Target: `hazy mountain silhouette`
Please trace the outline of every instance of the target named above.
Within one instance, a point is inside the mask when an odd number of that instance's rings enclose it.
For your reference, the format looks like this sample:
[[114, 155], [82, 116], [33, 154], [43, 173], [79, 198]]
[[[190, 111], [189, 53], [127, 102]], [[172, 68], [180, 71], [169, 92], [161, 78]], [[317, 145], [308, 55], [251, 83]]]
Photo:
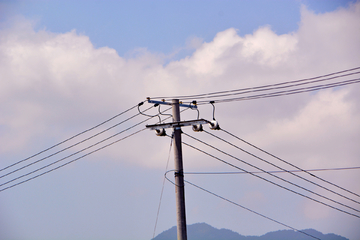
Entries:
[[[261, 236], [243, 236], [236, 232], [226, 229], [217, 229], [205, 223], [195, 223], [197, 224], [188, 225], [187, 230], [188, 240], [309, 240], [314, 239], [304, 234], [290, 230], [281, 230], [267, 233]], [[331, 234], [323, 234], [313, 229], [300, 230], [322, 240], [350, 240], [344, 237], [330, 233]], [[154, 240], [177, 240], [177, 230], [175, 226], [154, 237]]]

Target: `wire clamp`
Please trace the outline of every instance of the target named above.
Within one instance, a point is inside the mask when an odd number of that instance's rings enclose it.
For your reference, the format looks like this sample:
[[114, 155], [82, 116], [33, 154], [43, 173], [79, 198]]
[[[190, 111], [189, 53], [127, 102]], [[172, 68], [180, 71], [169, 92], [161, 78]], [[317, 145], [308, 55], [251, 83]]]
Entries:
[[183, 171], [177, 171], [179, 172], [174, 172], [174, 176], [177, 177], [184, 177], [184, 175]]
[[166, 136], [166, 132], [164, 128], [160, 129], [155, 129], [155, 132], [157, 136]]
[[213, 130], [220, 130], [220, 128], [219, 124], [215, 119], [215, 107], [214, 105], [215, 101], [211, 101], [209, 102], [213, 107], [213, 120], [209, 122], [210, 129]]
[[215, 120], [211, 121], [210, 120], [209, 126], [211, 130], [220, 130], [220, 128], [219, 123]]

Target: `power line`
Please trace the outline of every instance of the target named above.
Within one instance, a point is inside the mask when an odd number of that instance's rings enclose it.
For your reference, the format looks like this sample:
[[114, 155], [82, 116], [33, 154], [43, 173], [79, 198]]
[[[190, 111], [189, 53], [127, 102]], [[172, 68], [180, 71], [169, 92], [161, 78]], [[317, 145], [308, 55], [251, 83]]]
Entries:
[[[360, 73], [360, 72], [355, 72], [357, 73], [353, 73], [340, 76], [336, 77], [329, 78], [325, 79], [321, 79], [316, 81], [301, 83], [294, 84], [286, 86], [276, 87], [269, 88], [263, 89], [252, 90], [235, 93], [212, 96], [212, 98], [217, 98], [222, 97], [231, 96], [249, 93], [264, 91], [276, 90], [280, 89], [293, 87], [298, 86], [315, 83], [318, 82], [325, 81], [338, 78], [340, 77], [352, 75]], [[334, 84], [345, 83], [350, 83], [354, 81], [355, 80], [344, 80], [346, 81], [334, 82], [336, 83], [331, 83], [320, 85], [321, 86], [325, 86], [329, 85], [330, 86]], [[317, 86], [311, 86], [304, 89], [309, 89], [319, 87]], [[203, 98], [210, 98], [208, 97], [200, 97], [200, 99]], [[289, 91], [293, 91], [291, 90], [286, 90]]]
[[[275, 90], [300, 86], [309, 84], [313, 84], [319, 82], [327, 81], [338, 78], [343, 77], [359, 74], [360, 72], [353, 72], [355, 73], [350, 73], [332, 77], [328, 78], [321, 79], [305, 82], [295, 83], [287, 85], [279, 86], [270, 86], [265, 88], [263, 87], [257, 87], [251, 88], [247, 90], [234, 90], [229, 93], [206, 96], [195, 97], [197, 98], [195, 99], [213, 98], [211, 99], [217, 98], [231, 96], [243, 94], [250, 93], [265, 91]], [[194, 98], [192, 97], [186, 97], [185, 99]], [[334, 83], [327, 83], [330, 84], [336, 84]], [[347, 82], [345, 81], [340, 81], [343, 82]]]
[[90, 152], [84, 155], [70, 161], [61, 165], [51, 169], [47, 171], [32, 177], [20, 182], [7, 187], [2, 189], [0, 189], [0, 192], [4, 191], [11, 188], [29, 181], [34, 179], [51, 172], [67, 165], [87, 156], [105, 148], [123, 140], [132, 136], [140, 132], [145, 130], [146, 128], [139, 130], [131, 134], [113, 142], [106, 145]]
[[267, 219], [274, 222], [291, 229], [295, 231], [306, 235], [315, 239], [322, 240], [305, 232], [285, 224], [272, 218], [266, 216], [248, 208], [241, 205], [228, 199], [203, 188], [190, 182], [186, 180], [183, 180], [187, 183], [195, 187], [212, 195], [217, 197], [234, 205], [242, 208], [257, 215]]
[[353, 202], [360, 204], [360, 202], [336, 192], [323, 186], [305, 178], [287, 170], [281, 167], [255, 155], [229, 142], [224, 139], [209, 132], [205, 130], [204, 131], [204, 132], [226, 143], [242, 151], [247, 154], [256, 158], [270, 165], [287, 172], [292, 175], [297, 177], [303, 180], [315, 185], [332, 193], [342, 197]]
[[[290, 90], [280, 91], [272, 93], [261, 94], [248, 96], [231, 98], [227, 98], [216, 100], [214, 100], [214, 103], [221, 103], [237, 101], [250, 100], [274, 97], [291, 95], [295, 94], [308, 92], [321, 90], [330, 88], [343, 86], [351, 84], [359, 83], [360, 82], [360, 78], [356, 78], [358, 79], [353, 79], [330, 84], [326, 84], [308, 87], [294, 89]], [[201, 105], [208, 104], [208, 101], [198, 101], [198, 105]]]
[[[330, 168], [316, 169], [300, 170], [294, 170], [276, 171], [268, 171], [266, 172], [273, 173], [280, 173], [297, 172], [301, 172], [324, 171], [334, 171], [345, 170], [349, 170], [360, 169], [360, 167], [347, 167], [343, 168]], [[207, 174], [212, 175], [220, 174], [218, 175], [225, 174], [223, 175], [230, 174], [248, 174], [248, 172], [184, 172], [184, 174], [197, 174], [201, 175], [202, 174], [206, 175]], [[251, 172], [249, 173], [258, 174], [264, 174], [264, 172], [259, 171], [257, 172]]]
[[[152, 97], [152, 99], [164, 99], [175, 98], [184, 99], [205, 97], [212, 97], [216, 95], [230, 93], [240, 92], [250, 90], [264, 89], [271, 87], [277, 87], [289, 84], [299, 83], [302, 82], [314, 80], [335, 75], [352, 71], [360, 69], [360, 67], [356, 67], [356, 68], [349, 69], [332, 73], [324, 75], [316, 76], [318, 77], [307, 78], [299, 80], [288, 81], [275, 84], [263, 85], [264, 86], [253, 87], [238, 89], [223, 91], [199, 94], [191, 95], [174, 96], [170, 97]], [[332, 78], [329, 79], [337, 78], [341, 76], [336, 76]], [[354, 74], [356, 73], [352, 73], [350, 74]]]
[[[164, 175], [162, 186], [160, 197], [157, 213], [156, 218], [153, 234], [152, 240], [153, 238], [154, 240], [156, 231], [158, 219], [160, 211], [160, 207], [161, 207], [163, 193], [164, 189], [165, 181], [165, 175]], [[173, 141], [173, 138], [171, 138], [170, 146], [168, 156], [165, 170], [165, 174], [166, 174], [166, 171], [167, 173], [169, 163], [171, 150]]]
[[[230, 200], [206, 189], [201, 187], [186, 180], [183, 181], [197, 188], [206, 192], [219, 198], [228, 202], [244, 209], [255, 214], [274, 222], [284, 226], [293, 230], [309, 236], [313, 238], [322, 240], [311, 235], [292, 227], [281, 222], [273, 219], [257, 212], [241, 205]], [[170, 170], [165, 173], [165, 178], [170, 182], [175, 185], [177, 185], [167, 177], [167, 173], [175, 170]]]
[[356, 209], [345, 204], [339, 202], [327, 197], [317, 193], [299, 185], [280, 177], [266, 171], [258, 167], [234, 156], [211, 145], [192, 136], [185, 133], [182, 133], [189, 137], [204, 144], [205, 145], [210, 147], [220, 152], [245, 164], [270, 175], [278, 179], [297, 187], [301, 189], [328, 200], [348, 208], [353, 210], [357, 212], [360, 212], [360, 210]]
[[0, 183], [0, 187], [1, 187], [7, 184], [24, 177], [39, 171], [43, 169], [53, 165], [66, 159], [75, 155], [91, 148], [112, 138], [139, 125], [150, 119], [150, 118], [147, 119], [142, 121], [130, 127], [115, 134], [87, 147], [80, 150], [67, 156], [60, 159], [54, 162], [48, 164], [42, 167], [20, 176], [1, 184]]
[[[2, 178], [9, 175], [14, 173], [18, 171], [28, 167], [34, 164], [42, 161], [58, 154], [64, 151], [74, 147], [89, 140], [118, 126], [126, 122], [139, 115], [141, 114], [139, 113], [136, 114], [112, 126], [104, 130], [85, 139], [69, 146], [54, 153], [40, 159], [31, 163], [14, 170], [10, 172], [0, 176], [0, 178]], [[145, 110], [144, 111], [144, 112], [147, 111], [153, 107], [150, 107]]]
[[1, 169], [0, 168], [0, 172], [16, 165], [23, 162], [28, 160], [43, 153], [56, 147], [83, 134], [92, 130], [114, 119], [137, 107], [137, 105], [134, 106], [116, 115], [111, 118], [104, 121], [96, 125], [77, 134], [58, 143], [50, 147], [35, 154], [31, 156], [21, 160]]
[[[338, 208], [328, 204], [305, 195], [295, 191], [276, 183], [272, 181], [257, 175], [253, 173], [241, 168], [226, 161], [208, 153], [202, 150], [187, 143], [183, 142], [183, 144], [192, 148], [209, 156], [218, 160], [219, 161], [224, 163], [239, 170], [243, 171], [251, 175], [261, 179], [272, 184], [289, 191], [294, 193], [298, 195], [309, 199], [331, 208], [347, 214], [351, 215], [355, 217], [360, 218], [360, 216], [357, 215]], [[265, 173], [269, 173], [267, 172], [265, 171]]]
[[[0, 192], [21, 184], [22, 184], [36, 178], [53, 171], [67, 165], [80, 159], [84, 157], [94, 153], [105, 148], [125, 139], [138, 133], [145, 130], [147, 128], [144, 128], [133, 133], [120, 139], [103, 146], [75, 159], [63, 164], [59, 166], [42, 173], [30, 178], [2, 189], [0, 189]], [[45, 166], [31, 172], [18, 177], [0, 185], [1, 186], [7, 184], [23, 177], [31, 174], [50, 166], [56, 163], [64, 160], [69, 157], [74, 155], [101, 143], [121, 133], [129, 130], [157, 116], [157, 115], [150, 117], [124, 130], [105, 139], [79, 151], [75, 153], [63, 158]], [[167, 110], [162, 111], [162, 113], [167, 111], [172, 108], [165, 109]], [[170, 118], [170, 117], [163, 119], [163, 121], [164, 121]], [[180, 112], [183, 112], [189, 109], [185, 109]]]
[[360, 197], [360, 195], [344, 188], [326, 180], [315, 175], [303, 169], [298, 167], [295, 165], [276, 156], [254, 145], [235, 135], [221, 128], [220, 130], [235, 138], [264, 153], [276, 159], [280, 160], [280, 161], [289, 165], [297, 169], [302, 172], [304, 172], [317, 179], [327, 183], [338, 188], [343, 190], [356, 196]]

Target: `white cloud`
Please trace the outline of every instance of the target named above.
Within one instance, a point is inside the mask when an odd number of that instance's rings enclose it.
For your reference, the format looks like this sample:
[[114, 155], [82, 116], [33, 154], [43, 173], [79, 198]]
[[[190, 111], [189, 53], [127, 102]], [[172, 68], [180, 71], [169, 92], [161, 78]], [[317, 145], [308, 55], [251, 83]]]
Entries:
[[[297, 76], [313, 76], [320, 73], [326, 73], [355, 66], [359, 61], [359, 48], [360, 34], [358, 30], [360, 25], [359, 4], [355, 4], [348, 9], [342, 9], [332, 13], [317, 15], [303, 8], [299, 32], [277, 35], [268, 26], [259, 28], [253, 34], [242, 37], [238, 35], [235, 29], [229, 29], [217, 34], [212, 42], [200, 44], [196, 40], [198, 48], [193, 55], [178, 61], [171, 62], [163, 67], [161, 58], [142, 49], [134, 58], [126, 59], [118, 56], [115, 50], [106, 47], [95, 49], [87, 36], [77, 34], [75, 30], [62, 34], [55, 34], [43, 30], [35, 32], [32, 25], [22, 21], [10, 29], [2, 30], [0, 53], [2, 57], [1, 73], [3, 77], [1, 81], [1, 99], [3, 112], [8, 113], [1, 116], [2, 127], [7, 131], [19, 129], [15, 119], [29, 120], [29, 125], [46, 127], [50, 124], [66, 129], [68, 124], [87, 122], [89, 118], [101, 119], [127, 107], [134, 104], [148, 96], [196, 93], [256, 85], [293, 79]], [[274, 100], [279, 105], [274, 107], [279, 114], [266, 123], [277, 132], [278, 137], [291, 132], [304, 132], [304, 126], [314, 135], [323, 136], [326, 132], [324, 121], [332, 113], [334, 117], [341, 114], [339, 121], [331, 122], [327, 121], [328, 127], [357, 118], [347, 111], [351, 105], [356, 104], [353, 99], [343, 100], [345, 92], [340, 93], [335, 90], [315, 95], [302, 95], [297, 102], [293, 102], [291, 106], [285, 106], [282, 100]], [[248, 110], [253, 109], [249, 116], [255, 114], [258, 118], [267, 117], [268, 112], [255, 101], [246, 103]], [[38, 112], [31, 118], [23, 112], [31, 106]], [[37, 134], [37, 131], [29, 130], [29, 134]], [[229, 114], [238, 119], [238, 114]], [[65, 123], [70, 117], [74, 120]], [[296, 108], [295, 112], [288, 108]], [[305, 133], [298, 137], [303, 138]]]
[[253, 35], [246, 35], [243, 40], [243, 44], [241, 52], [244, 58], [249, 59], [255, 59], [255, 62], [262, 64], [276, 65], [282, 63], [286, 60], [288, 55], [295, 50], [297, 43], [296, 37], [291, 34], [284, 34], [279, 36], [274, 33], [269, 27], [264, 27], [255, 31]]
[[[162, 56], [138, 49], [132, 58], [120, 57], [115, 50], [107, 47], [95, 48], [88, 37], [73, 31], [66, 33], [52, 33], [45, 30], [34, 31], [33, 25], [24, 20], [0, 32], [0, 133], [1, 154], [8, 154], [22, 148], [23, 153], [29, 153], [40, 141], [41, 149], [48, 146], [47, 139], [56, 142], [66, 138], [136, 104], [148, 96], [202, 93], [273, 83], [315, 76], [359, 66], [360, 61], [360, 3], [355, 3], [348, 9], [341, 9], [331, 13], [315, 14], [303, 7], [299, 31], [278, 36], [269, 26], [260, 27], [252, 34], [241, 36], [232, 28], [218, 33], [212, 42], [203, 42], [195, 37], [188, 45], [197, 48], [192, 55], [178, 61], [172, 61], [164, 66]], [[352, 85], [344, 88], [294, 96], [217, 105], [217, 117], [221, 126], [270, 151], [304, 168], [339, 167], [359, 165], [360, 105], [359, 85]], [[123, 143], [121, 148], [112, 148], [99, 154], [105, 159], [120, 159], [136, 165], [164, 169], [164, 161], [159, 159], [168, 155], [168, 139], [158, 140], [153, 133], [148, 132], [137, 138], [133, 138]], [[358, 174], [350, 171], [341, 183], [359, 193]], [[211, 118], [211, 106], [201, 106], [202, 117]], [[198, 169], [203, 161], [186, 161], [188, 169]], [[307, 217], [314, 218], [311, 212], [312, 206], [306, 204], [304, 212]], [[193, 112], [188, 112], [183, 119], [196, 116]], [[208, 167], [217, 170], [219, 165], [210, 163]], [[189, 150], [186, 157], [199, 156]], [[140, 151], [134, 151], [134, 146], [141, 146]], [[329, 212], [324, 213], [320, 216], [333, 216]], [[258, 196], [249, 194], [248, 199]], [[341, 181], [334, 177], [329, 180]]]
[[[161, 58], [144, 50], [139, 51], [135, 57], [128, 59], [118, 56], [115, 50], [106, 47], [95, 49], [87, 36], [77, 34], [75, 30], [62, 34], [55, 34], [43, 30], [35, 32], [32, 24], [20, 20], [13, 28], [2, 31], [1, 46], [2, 65], [1, 73], [4, 77], [1, 82], [1, 101], [9, 104], [3, 105], [3, 111], [9, 113], [2, 116], [3, 129], [19, 129], [14, 119], [27, 119], [31, 116], [23, 116], [23, 109], [30, 105], [37, 109], [38, 114], [32, 116], [30, 124], [46, 126], [50, 124], [65, 128], [74, 122], [63, 123], [65, 119], [72, 118], [77, 124], [90, 118], [101, 119], [103, 114], [109, 116], [118, 111], [138, 102], [147, 96], [195, 93], [229, 89], [236, 87], [249, 86], [294, 79], [298, 76], [313, 76], [319, 73], [326, 73], [354, 66], [359, 62], [359, 47], [356, 43], [360, 41], [359, 26], [359, 4], [355, 4], [348, 9], [342, 9], [332, 13], [317, 15], [303, 8], [299, 32], [277, 35], [267, 26], [259, 28], [253, 34], [242, 37], [238, 35], [235, 29], [229, 29], [217, 34], [213, 41], [199, 45], [199, 41], [195, 39], [198, 48], [193, 55], [178, 61], [171, 62], [163, 67]], [[341, 113], [354, 103], [352, 99], [340, 103], [339, 92], [327, 92], [328, 102], [323, 102], [316, 96], [301, 96], [298, 102], [293, 102], [291, 106], [284, 106], [281, 100], [276, 101], [279, 105], [274, 107], [280, 114], [266, 123], [274, 129], [277, 123], [280, 130], [271, 130], [279, 136], [269, 135], [279, 138], [285, 132], [298, 131], [304, 133], [303, 129], [305, 125], [313, 135], [323, 136], [326, 132], [317, 125], [324, 127], [322, 112], [326, 110], [335, 111], [334, 115]], [[256, 103], [247, 102], [248, 110], [253, 109], [249, 116], [255, 114], [258, 118], [267, 117], [267, 111]], [[346, 115], [348, 121], [355, 116]], [[332, 107], [322, 108], [321, 103]], [[294, 113], [289, 108], [298, 109]], [[238, 119], [238, 114], [231, 115]], [[319, 62], [314, 66], [313, 61]], [[29, 135], [38, 133], [34, 131]]]
[[274, 66], [284, 62], [287, 58], [289, 54], [295, 50], [297, 43], [296, 37], [292, 34], [276, 35], [268, 26], [260, 28], [253, 33], [240, 38], [235, 29], [231, 28], [217, 34], [212, 42], [206, 43], [199, 47], [195, 53], [190, 57], [169, 64], [169, 69], [178, 68], [182, 68], [188, 75], [195, 74], [194, 77], [203, 77], [212, 78], [226, 74], [227, 68], [237, 62], [237, 64], [244, 64], [253, 63], [258, 65]]
[[349, 9], [339, 9], [336, 11], [317, 15], [303, 7], [301, 12], [302, 16], [302, 20], [298, 31], [299, 45], [301, 52], [299, 52], [300, 63], [310, 67], [314, 64], [319, 67], [334, 67], [345, 68], [352, 65], [358, 66], [359, 58], [358, 53], [360, 48], [358, 43], [360, 32], [360, 12], [359, 3], [350, 5]]

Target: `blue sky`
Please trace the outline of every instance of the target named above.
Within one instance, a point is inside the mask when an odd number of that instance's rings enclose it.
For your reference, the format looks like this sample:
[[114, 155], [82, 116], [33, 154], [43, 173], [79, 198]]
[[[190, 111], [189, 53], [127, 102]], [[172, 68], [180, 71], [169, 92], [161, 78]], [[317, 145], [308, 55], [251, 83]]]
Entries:
[[[0, 168], [27, 157], [99, 123], [135, 105], [147, 97], [195, 94], [257, 86], [316, 76], [360, 66], [360, 3], [355, 1], [102, 1], [30, 1], [0, 1], [0, 146]], [[170, 142], [168, 138], [157, 137], [152, 131], [145, 131], [60, 169], [0, 193], [0, 238], [25, 240], [36, 239], [151, 239], [153, 232]], [[360, 106], [359, 84], [278, 98], [216, 104], [216, 117], [222, 127], [260, 147], [305, 169], [352, 167], [359, 166]], [[186, 179], [262, 214], [299, 229], [313, 228], [325, 233], [333, 232], [351, 239], [359, 239], [358, 219], [320, 205], [250, 176], [241, 175], [221, 176], [187, 175]], [[227, 228], [245, 235], [261, 235], [284, 227], [228, 204], [194, 188], [186, 186], [187, 223], [205, 222], [217, 228]], [[184, 146], [184, 164], [187, 171], [232, 171], [234, 170]], [[174, 186], [166, 181], [156, 234], [176, 225]], [[318, 172], [318, 175], [355, 192], [360, 192], [358, 170]], [[199, 133], [199, 137], [255, 164], [265, 167], [254, 159]], [[97, 129], [69, 142], [65, 147], [137, 113], [137, 108]], [[104, 134], [106, 137], [141, 121], [144, 117], [138, 117]], [[51, 162], [102, 139], [103, 135], [47, 161]], [[212, 106], [208, 105], [199, 106], [201, 118], [212, 119]], [[288, 176], [288, 179], [324, 195], [323, 190]], [[182, 115], [183, 120], [193, 119], [196, 114], [191, 110]], [[24, 169], [18, 173], [2, 178], [1, 183], [28, 171]], [[172, 151], [169, 168], [173, 168]], [[184, 136], [184, 141], [197, 144]], [[144, 128], [145, 122], [134, 130]]]
[[97, 1], [30, 1], [5, 1], [4, 16], [12, 16], [18, 14], [36, 21], [36, 29], [46, 29], [51, 32], [62, 33], [75, 29], [79, 33], [89, 36], [93, 44], [97, 47], [107, 46], [116, 49], [121, 56], [138, 48], [146, 48], [152, 52], [168, 54], [184, 47], [187, 39], [195, 36], [207, 41], [211, 41], [217, 32], [230, 28], [238, 29], [240, 35], [250, 34], [260, 26], [269, 25], [278, 34], [288, 33], [297, 30], [300, 19], [300, 8], [303, 3], [316, 13], [322, 13], [334, 10], [339, 7], [346, 7], [350, 1], [339, 0], [297, 1], [278, 0], [274, 1], [263, 0], [253, 1], [114, 1], [108, 1], [104, 3]]

